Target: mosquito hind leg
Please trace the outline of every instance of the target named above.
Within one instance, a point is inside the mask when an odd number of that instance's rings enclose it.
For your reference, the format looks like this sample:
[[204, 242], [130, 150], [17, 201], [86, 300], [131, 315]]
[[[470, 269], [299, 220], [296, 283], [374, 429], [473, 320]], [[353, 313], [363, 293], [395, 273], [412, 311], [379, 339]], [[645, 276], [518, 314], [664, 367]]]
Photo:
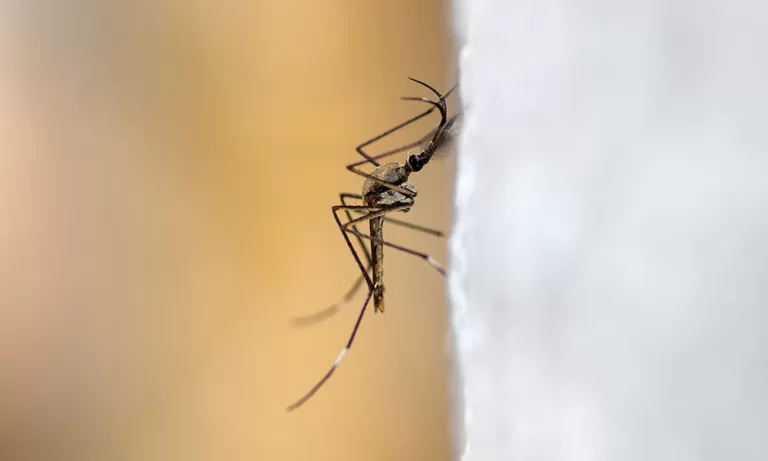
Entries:
[[[389, 217], [384, 217], [385, 221], [397, 225], [428, 234], [437, 237], [441, 238], [445, 237], [445, 232], [432, 228]], [[362, 200], [362, 196], [359, 194], [344, 193], [340, 195], [346, 198], [350, 198]], [[349, 211], [350, 210], [345, 210], [350, 221], [353, 220]], [[342, 197], [342, 203], [347, 206], [347, 204]]]
[[394, 243], [383, 240], [355, 231], [351, 229], [346, 229], [347, 232], [360, 237], [383, 244], [384, 245], [417, 257], [425, 261], [442, 275], [445, 276], [446, 272], [445, 268], [431, 256], [425, 253], [416, 250], [410, 249]]
[[[308, 315], [297, 317], [293, 319], [293, 324], [300, 327], [309, 326], [328, 319], [336, 314], [342, 307], [350, 302], [358, 292], [364, 281], [363, 275], [360, 275], [355, 281], [342, 298], [328, 307]], [[370, 270], [372, 262], [370, 253], [362, 237], [355, 235], [357, 240], [365, 255], [367, 262], [366, 271]], [[340, 199], [342, 204], [348, 206], [347, 199], [363, 199], [359, 194], [347, 193], [340, 193]], [[349, 222], [353, 220], [351, 213], [346, 208], [344, 210]], [[359, 232], [356, 226], [354, 226], [355, 231]]]
[[373, 291], [370, 288], [363, 304], [346, 345], [342, 348], [333, 364], [323, 377], [305, 394], [299, 399], [287, 407], [288, 412], [292, 411], [298, 408], [308, 401], [331, 377], [335, 372], [350, 348], [355, 338]]
[[347, 205], [336, 205], [331, 208], [336, 223], [368, 286], [368, 292], [361, 308], [354, 326], [347, 342], [329, 369], [317, 383], [305, 394], [295, 402], [288, 406], [286, 410], [290, 412], [298, 408], [311, 398], [332, 376], [343, 360], [353, 343], [360, 326], [373, 292], [374, 287], [371, 279], [359, 256], [355, 250], [344, 224], [339, 220], [338, 211], [342, 209], [355, 209], [366, 208], [373, 212], [378, 211], [379, 207], [358, 207]]
[[444, 276], [446, 272], [444, 267], [428, 254], [415, 250], [411, 249], [364, 234], [353, 229], [356, 224], [360, 222], [383, 216], [389, 213], [409, 208], [412, 205], [398, 205], [384, 208], [380, 207], [368, 207], [364, 206], [354, 207], [347, 207], [351, 211], [370, 211], [365, 215], [348, 222], [342, 226], [344, 232], [349, 233], [363, 239], [368, 239], [417, 257], [425, 261], [432, 267]]
[[361, 287], [364, 281], [364, 277], [361, 275], [356, 280], [352, 286], [348, 290], [343, 297], [328, 307], [314, 313], [294, 318], [292, 322], [296, 327], [304, 327], [313, 325], [319, 323], [332, 317], [340, 311], [342, 307], [350, 303]]

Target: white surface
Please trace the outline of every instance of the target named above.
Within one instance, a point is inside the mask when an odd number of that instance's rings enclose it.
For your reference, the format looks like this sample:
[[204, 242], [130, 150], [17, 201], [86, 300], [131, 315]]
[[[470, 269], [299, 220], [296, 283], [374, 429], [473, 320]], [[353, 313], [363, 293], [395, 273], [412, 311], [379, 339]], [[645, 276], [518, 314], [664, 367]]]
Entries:
[[455, 8], [461, 52], [461, 83], [466, 115], [459, 157], [455, 228], [451, 243], [450, 291], [463, 391], [464, 459], [470, 461], [507, 460], [629, 461], [634, 460], [768, 460], [768, 95], [767, 6], [758, 1], [526, 2], [503, 0], [459, 0]]

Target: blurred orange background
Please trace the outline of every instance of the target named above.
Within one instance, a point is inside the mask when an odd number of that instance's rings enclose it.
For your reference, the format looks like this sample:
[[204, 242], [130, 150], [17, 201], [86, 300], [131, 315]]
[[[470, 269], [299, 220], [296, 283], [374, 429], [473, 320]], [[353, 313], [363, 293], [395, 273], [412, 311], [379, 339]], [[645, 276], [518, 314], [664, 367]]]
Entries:
[[[353, 146], [424, 109], [416, 103], [399, 101], [398, 96], [431, 96], [405, 77], [416, 77], [447, 91], [455, 79], [446, 5], [439, 0], [234, 2], [174, 1], [80, 2], [5, 2], [0, 11], [0, 367], [0, 459], [85, 460], [432, 460], [450, 458], [444, 279], [422, 261], [390, 249], [386, 251], [387, 313], [366, 316], [355, 344], [339, 371], [313, 399], [293, 414], [284, 408], [308, 390], [331, 364], [350, 334], [363, 294], [330, 321], [303, 330], [292, 327], [291, 318], [327, 307], [345, 293], [359, 272], [329, 212], [341, 191], [360, 192], [363, 181], [343, 168], [358, 158]], [[451, 159], [430, 165], [410, 180], [421, 191], [409, 221], [449, 231]], [[445, 241], [387, 225], [386, 239], [427, 252], [445, 263]], [[372, 149], [374, 153], [409, 141], [428, 131], [437, 120], [432, 118]]]

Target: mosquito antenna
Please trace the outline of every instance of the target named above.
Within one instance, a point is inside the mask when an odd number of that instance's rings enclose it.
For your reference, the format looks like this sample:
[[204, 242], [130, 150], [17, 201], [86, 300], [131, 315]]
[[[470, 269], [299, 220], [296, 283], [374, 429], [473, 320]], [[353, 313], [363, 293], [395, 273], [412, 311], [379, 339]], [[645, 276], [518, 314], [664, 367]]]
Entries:
[[412, 81], [417, 83], [427, 88], [440, 98], [438, 103], [425, 98], [400, 98], [404, 100], [413, 100], [425, 102], [431, 104], [439, 109], [441, 114], [441, 121], [430, 143], [431, 146], [440, 138], [447, 122], [447, 107], [445, 98], [453, 92], [457, 88], [458, 84], [456, 84], [444, 95], [430, 85], [413, 77], [407, 77]]
[[[430, 85], [426, 83], [414, 78], [408, 77], [410, 80], [420, 84], [431, 90], [435, 95], [442, 99], [448, 98], [458, 87], [458, 83], [454, 84], [445, 94], [442, 94]], [[445, 105], [445, 101], [443, 101], [443, 105]]]
[[447, 109], [446, 108], [445, 96], [428, 84], [414, 78], [408, 77], [410, 80], [422, 85], [423, 86], [427, 88], [435, 94], [440, 100], [440, 105], [443, 109]]
[[[447, 111], [445, 107], [439, 103], [431, 100], [427, 98], [419, 97], [402, 97], [399, 99], [406, 101], [414, 101], [427, 103], [432, 105], [438, 109], [441, 115], [441, 121], [438, 127], [442, 128], [446, 124], [447, 120]], [[433, 141], [440, 135], [440, 129], [433, 136]]]
[[[437, 108], [440, 112], [441, 116], [441, 120], [426, 149], [421, 152], [427, 156], [424, 160], [428, 161], [436, 147], [438, 141], [442, 135], [445, 126], [447, 122], [447, 112], [445, 107], [441, 104], [426, 98], [410, 97], [401, 97], [401, 100], [422, 102], [430, 104]], [[414, 171], [421, 170], [418, 166]], [[427, 163], [422, 160], [418, 163]], [[441, 102], [444, 103], [444, 99], [441, 98]]]
[[[409, 79], [427, 88], [439, 97], [439, 103], [443, 110], [441, 113], [444, 111], [447, 112], [446, 98], [457, 88], [458, 84], [456, 84], [444, 95], [439, 92], [435, 88], [428, 84], [419, 80], [409, 77]], [[446, 121], [444, 117], [436, 132], [433, 138], [433, 142], [439, 138], [442, 134], [443, 129]]]

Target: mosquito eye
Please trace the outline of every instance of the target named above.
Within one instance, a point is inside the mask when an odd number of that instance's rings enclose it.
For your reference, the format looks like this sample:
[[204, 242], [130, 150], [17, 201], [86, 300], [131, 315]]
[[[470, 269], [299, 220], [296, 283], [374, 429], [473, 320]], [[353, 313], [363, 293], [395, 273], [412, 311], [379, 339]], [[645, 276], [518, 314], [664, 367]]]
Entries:
[[416, 155], [412, 155], [408, 157], [407, 162], [411, 170], [411, 171], [416, 172], [420, 171], [423, 168], [424, 164], [422, 160]]

